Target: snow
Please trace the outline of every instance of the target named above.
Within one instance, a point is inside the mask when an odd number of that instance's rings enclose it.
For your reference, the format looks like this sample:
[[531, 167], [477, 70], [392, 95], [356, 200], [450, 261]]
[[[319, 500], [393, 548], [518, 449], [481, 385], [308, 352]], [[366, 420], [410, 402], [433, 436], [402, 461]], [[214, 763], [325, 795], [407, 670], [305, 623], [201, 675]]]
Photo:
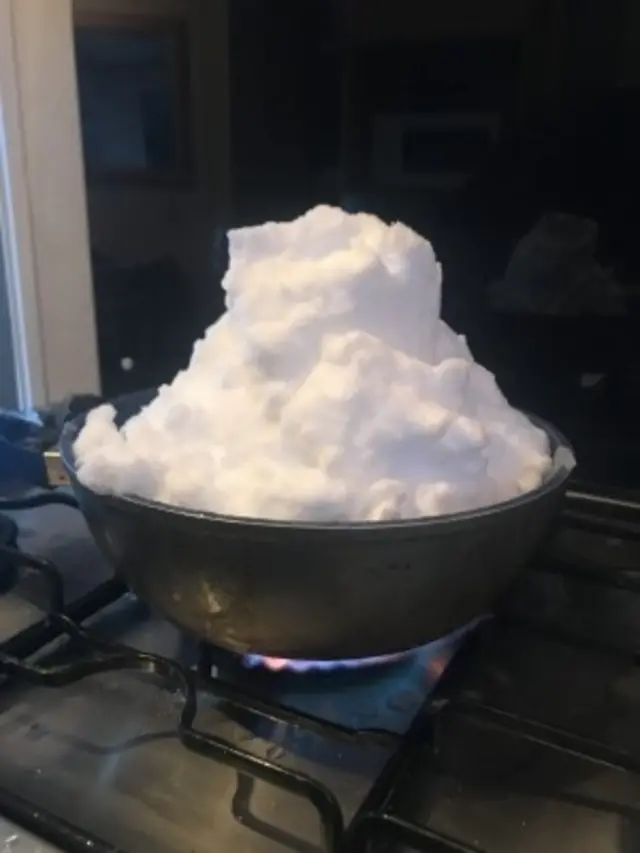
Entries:
[[98, 492], [140, 496], [171, 505], [237, 516], [312, 521], [383, 520], [437, 515], [495, 504], [537, 487], [551, 467], [547, 436], [505, 400], [492, 374], [474, 361], [464, 338], [454, 333], [440, 318], [442, 272], [430, 243], [400, 222], [389, 225], [368, 214], [352, 214], [321, 205], [294, 221], [233, 230], [229, 234], [230, 263], [223, 281], [227, 311], [195, 345], [189, 367], [160, 389], [152, 403], [118, 430], [111, 405], [92, 410], [74, 446], [80, 482]]

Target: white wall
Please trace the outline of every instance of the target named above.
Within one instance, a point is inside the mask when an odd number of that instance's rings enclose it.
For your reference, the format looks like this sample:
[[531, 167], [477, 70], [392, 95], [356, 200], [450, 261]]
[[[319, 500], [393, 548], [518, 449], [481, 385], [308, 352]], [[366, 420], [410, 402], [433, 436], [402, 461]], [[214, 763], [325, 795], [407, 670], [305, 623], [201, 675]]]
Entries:
[[22, 317], [18, 318], [30, 377], [30, 401], [39, 404], [57, 400], [72, 392], [91, 392], [100, 389], [87, 226], [85, 192], [77, 102], [71, 0], [0, 0], [0, 54], [4, 58], [0, 71], [0, 98], [5, 108], [3, 116], [5, 132], [5, 217], [10, 218], [9, 266], [14, 284], [19, 284]]
[[0, 241], [2, 239], [4, 284], [10, 323], [12, 328], [12, 361], [10, 369], [15, 372], [19, 402], [23, 406], [44, 402], [46, 395], [41, 335], [40, 308], [37, 296], [32, 241], [32, 233], [25, 169], [18, 83], [18, 71], [13, 29], [13, 9], [11, 0], [0, 0]]

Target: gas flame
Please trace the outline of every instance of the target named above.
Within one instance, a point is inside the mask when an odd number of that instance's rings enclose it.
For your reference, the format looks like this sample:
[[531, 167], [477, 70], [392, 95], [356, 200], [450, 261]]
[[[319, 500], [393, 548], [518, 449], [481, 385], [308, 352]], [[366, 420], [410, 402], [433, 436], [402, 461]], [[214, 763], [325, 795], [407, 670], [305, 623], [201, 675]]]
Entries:
[[354, 659], [320, 660], [287, 659], [256, 654], [248, 654], [243, 657], [243, 663], [248, 668], [262, 667], [274, 673], [288, 671], [299, 673], [353, 670], [381, 666], [399, 661], [425, 650], [431, 650], [426, 667], [426, 675], [435, 682], [441, 677], [463, 638], [489, 619], [486, 615], [475, 619], [467, 625], [454, 631], [445, 637], [421, 647], [394, 654]]
[[328, 672], [338, 670], [353, 670], [368, 667], [373, 667], [391, 663], [401, 659], [412, 652], [405, 652], [396, 654], [357, 659], [327, 660], [320, 661], [297, 659], [288, 659], [258, 655], [259, 654], [249, 654], [244, 657], [244, 663], [248, 668], [263, 667], [273, 672], [291, 671], [296, 673], [319, 672]]

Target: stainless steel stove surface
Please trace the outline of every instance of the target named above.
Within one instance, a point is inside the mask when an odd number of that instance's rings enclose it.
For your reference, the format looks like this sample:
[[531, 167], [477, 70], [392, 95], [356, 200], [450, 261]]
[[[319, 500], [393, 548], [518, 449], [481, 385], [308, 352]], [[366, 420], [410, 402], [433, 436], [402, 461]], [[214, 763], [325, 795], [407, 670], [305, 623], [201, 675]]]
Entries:
[[[640, 668], [640, 505], [576, 500], [570, 502], [564, 526], [501, 607], [495, 619], [390, 664], [329, 672], [271, 672], [216, 649], [204, 648], [149, 612], [112, 579], [73, 509], [53, 507], [17, 513], [23, 550], [54, 558], [67, 594], [66, 617], [60, 615], [55, 575], [38, 561], [20, 557], [33, 568], [0, 592], [0, 670], [8, 674], [0, 688], [0, 816], [64, 850], [155, 853], [227, 851], [247, 853], [366, 851], [370, 837], [378, 839], [373, 849], [508, 853], [631, 853], [640, 849]], [[38, 622], [39, 608], [54, 610], [50, 623]], [[73, 626], [81, 620], [91, 639]]]

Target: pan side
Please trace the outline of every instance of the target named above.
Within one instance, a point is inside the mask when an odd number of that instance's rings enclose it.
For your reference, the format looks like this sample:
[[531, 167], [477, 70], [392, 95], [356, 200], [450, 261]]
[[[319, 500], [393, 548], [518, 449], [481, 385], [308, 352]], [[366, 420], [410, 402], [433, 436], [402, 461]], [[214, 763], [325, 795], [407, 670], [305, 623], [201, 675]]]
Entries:
[[[425, 644], [491, 611], [497, 599], [523, 568], [559, 507], [571, 470], [559, 465], [542, 487], [514, 500], [479, 511], [426, 519], [346, 525], [299, 524], [235, 518], [192, 512], [135, 499], [96, 494], [80, 484], [74, 470], [72, 444], [83, 422], [82, 418], [68, 425], [62, 438], [62, 455], [80, 505], [95, 539], [128, 585], [154, 609], [186, 631], [216, 645], [242, 653], [252, 652], [283, 658], [327, 659], [356, 658], [394, 653]], [[121, 421], [126, 420], [154, 395], [150, 392], [116, 401]], [[537, 421], [547, 432], [554, 448], [569, 445], [553, 427]]]

